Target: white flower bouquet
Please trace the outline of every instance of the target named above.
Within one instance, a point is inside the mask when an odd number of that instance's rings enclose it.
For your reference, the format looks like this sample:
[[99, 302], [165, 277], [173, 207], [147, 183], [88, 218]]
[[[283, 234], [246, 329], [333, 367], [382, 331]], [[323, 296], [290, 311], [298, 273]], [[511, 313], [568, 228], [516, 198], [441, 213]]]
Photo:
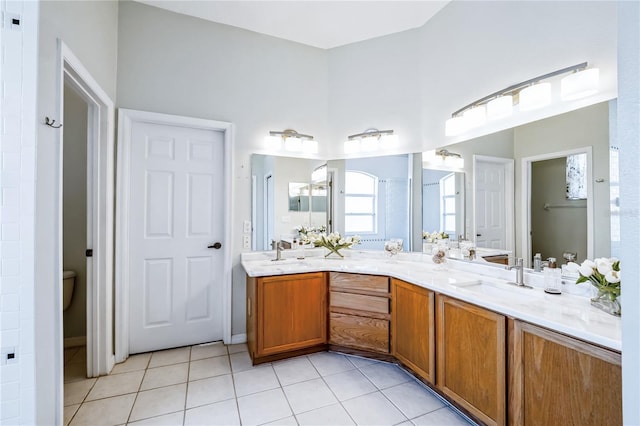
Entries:
[[294, 228], [294, 230], [302, 236], [306, 235], [310, 233], [322, 233], [326, 232], [326, 225], [322, 225], [318, 227], [311, 226], [307, 227], [303, 226], [305, 225], [301, 225]]
[[316, 247], [323, 247], [329, 250], [325, 257], [329, 256], [330, 254], [334, 253], [341, 257], [345, 257], [338, 251], [342, 249], [350, 248], [354, 245], [360, 244], [360, 237], [356, 235], [348, 237], [344, 237], [337, 233], [331, 233], [327, 235], [324, 233], [308, 233], [303, 236], [303, 243], [312, 243]]
[[620, 261], [615, 258], [597, 258], [592, 261], [587, 259], [580, 265], [571, 261], [568, 265], [568, 271], [579, 273], [580, 277], [576, 280], [576, 284], [587, 282], [591, 283], [597, 290], [597, 296], [591, 299], [592, 304], [599, 307], [604, 310], [615, 315], [620, 315], [620, 306], [618, 298], [621, 294], [621, 280]]
[[449, 235], [443, 231], [437, 232], [435, 231], [431, 233], [424, 231], [423, 231], [422, 235], [423, 239], [427, 242], [434, 242], [440, 240], [448, 239]]

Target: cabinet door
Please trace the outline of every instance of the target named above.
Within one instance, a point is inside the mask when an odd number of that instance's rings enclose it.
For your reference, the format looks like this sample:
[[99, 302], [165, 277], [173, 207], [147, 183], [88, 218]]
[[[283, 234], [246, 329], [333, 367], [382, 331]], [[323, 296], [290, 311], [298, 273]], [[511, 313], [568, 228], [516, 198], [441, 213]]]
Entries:
[[511, 424], [518, 425], [622, 425], [622, 398], [621, 357], [619, 353], [608, 350], [526, 323], [515, 321], [512, 353], [513, 363], [510, 374], [511, 383], [509, 415]]
[[473, 305], [444, 296], [438, 295], [436, 316], [437, 326], [437, 387], [487, 425], [501, 425], [506, 423], [506, 360], [505, 333], [506, 317]]
[[258, 280], [258, 343], [257, 354], [262, 356], [304, 348], [326, 343], [326, 320], [327, 316], [326, 299], [326, 282], [324, 273], [310, 273], [306, 274], [266, 277]]
[[435, 352], [434, 343], [435, 338], [434, 321], [434, 292], [396, 279], [392, 279], [392, 341], [393, 355], [430, 383], [435, 384]]

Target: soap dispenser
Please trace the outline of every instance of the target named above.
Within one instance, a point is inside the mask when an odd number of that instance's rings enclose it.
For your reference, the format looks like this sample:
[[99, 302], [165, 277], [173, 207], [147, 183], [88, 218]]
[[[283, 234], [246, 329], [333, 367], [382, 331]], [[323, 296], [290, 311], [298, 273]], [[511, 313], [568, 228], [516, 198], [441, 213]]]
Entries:
[[535, 272], [542, 272], [542, 260], [541, 253], [536, 253], [534, 257], [534, 264], [533, 262]]

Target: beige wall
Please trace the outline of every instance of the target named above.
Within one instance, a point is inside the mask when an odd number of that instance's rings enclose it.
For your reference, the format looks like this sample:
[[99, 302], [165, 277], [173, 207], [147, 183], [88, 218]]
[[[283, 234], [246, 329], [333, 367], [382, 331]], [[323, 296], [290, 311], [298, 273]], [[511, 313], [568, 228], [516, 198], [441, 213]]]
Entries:
[[86, 218], [87, 190], [87, 103], [65, 85], [64, 96], [64, 112], [63, 187], [63, 270], [70, 270], [76, 273], [74, 293], [71, 305], [64, 313], [64, 337], [86, 336], [86, 262], [85, 251], [87, 247], [87, 222]]

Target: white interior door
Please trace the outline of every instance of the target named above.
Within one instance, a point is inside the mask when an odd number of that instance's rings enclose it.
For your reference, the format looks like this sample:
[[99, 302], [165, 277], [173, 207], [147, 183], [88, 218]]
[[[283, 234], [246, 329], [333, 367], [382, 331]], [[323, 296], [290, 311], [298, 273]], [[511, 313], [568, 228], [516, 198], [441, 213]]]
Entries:
[[223, 251], [209, 246], [222, 241], [224, 230], [224, 187], [224, 132], [144, 122], [132, 122], [130, 147], [129, 252], [130, 275], [129, 288], [129, 354], [220, 340], [223, 336], [222, 315]]
[[474, 174], [475, 202], [476, 245], [479, 247], [501, 249], [507, 249], [507, 224], [505, 200], [507, 187], [505, 178], [506, 174], [504, 163], [479, 160], [475, 162]]

